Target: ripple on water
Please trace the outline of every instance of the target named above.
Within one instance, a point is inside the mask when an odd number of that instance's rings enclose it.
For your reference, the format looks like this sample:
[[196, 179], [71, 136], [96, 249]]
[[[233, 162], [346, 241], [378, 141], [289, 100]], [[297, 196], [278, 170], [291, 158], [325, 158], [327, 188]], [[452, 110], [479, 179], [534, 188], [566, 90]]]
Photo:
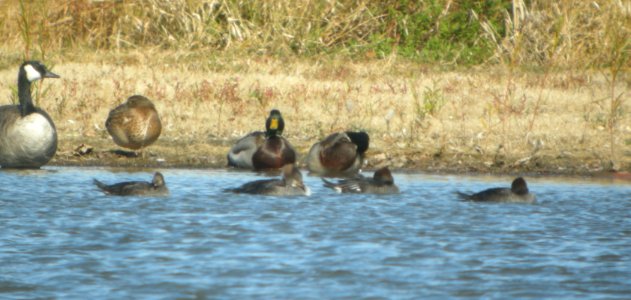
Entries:
[[284, 198], [225, 194], [222, 190], [261, 177], [255, 173], [212, 170], [162, 170], [172, 195], [164, 198], [118, 197], [103, 195], [92, 184], [92, 177], [107, 182], [148, 179], [154, 170], [136, 171], [77, 168], [51, 168], [45, 171], [0, 171], [0, 266], [0, 298], [330, 298], [412, 299], [431, 298], [624, 298], [631, 294], [629, 266], [631, 262], [631, 186], [621, 183], [558, 180], [554, 178], [530, 178], [529, 187], [538, 195], [538, 203], [533, 205], [464, 202], [456, 198], [455, 191], [470, 192], [509, 184], [512, 178], [443, 176], [418, 174], [394, 174], [402, 195], [340, 195], [324, 188], [318, 177], [305, 176], [313, 196]]

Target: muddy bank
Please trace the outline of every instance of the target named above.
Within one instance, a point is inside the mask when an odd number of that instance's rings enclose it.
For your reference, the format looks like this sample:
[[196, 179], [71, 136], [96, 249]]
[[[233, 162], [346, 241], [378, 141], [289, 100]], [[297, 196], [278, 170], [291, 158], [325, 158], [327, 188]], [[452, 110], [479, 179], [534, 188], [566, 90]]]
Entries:
[[[477, 152], [473, 153], [430, 149], [401, 149], [384, 151], [378, 147], [368, 151], [366, 170], [388, 165], [391, 169], [403, 172], [420, 172], [444, 174], [485, 174], [535, 176], [589, 176], [631, 179], [630, 175], [620, 166], [613, 165], [609, 160], [592, 157], [581, 157], [577, 154], [565, 153], [557, 155], [542, 154], [523, 157], [513, 157], [506, 155], [485, 155]], [[125, 151], [104, 138], [72, 138], [61, 143], [58, 152], [49, 165], [66, 166], [145, 168], [226, 168], [226, 155], [233, 141], [220, 139], [208, 139], [203, 142], [187, 140], [163, 140], [139, 153]], [[299, 155], [299, 164], [304, 167], [303, 159], [311, 146], [309, 143], [294, 143]]]

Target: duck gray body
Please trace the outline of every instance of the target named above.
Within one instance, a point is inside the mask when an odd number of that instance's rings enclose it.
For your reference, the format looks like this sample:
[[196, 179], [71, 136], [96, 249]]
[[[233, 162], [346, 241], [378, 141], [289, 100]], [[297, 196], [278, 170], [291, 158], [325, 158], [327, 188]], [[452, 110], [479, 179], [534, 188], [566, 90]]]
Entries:
[[48, 71], [44, 65], [35, 61], [26, 61], [20, 68], [18, 76], [18, 96], [20, 101], [20, 105], [8, 105], [0, 106], [0, 166], [4, 168], [38, 168], [47, 163], [55, 155], [57, 148], [57, 137], [56, 128], [52, 119], [45, 111], [34, 106], [31, 98], [30, 89], [31, 82], [44, 78], [58, 78], [59, 76]]
[[246, 183], [237, 188], [227, 189], [223, 190], [226, 192], [253, 194], [279, 196], [301, 196], [310, 194], [308, 188], [304, 185], [300, 171], [292, 164], [287, 164], [282, 169], [283, 173], [281, 179], [268, 179], [258, 180]]
[[261, 131], [256, 131], [250, 133], [236, 141], [235, 144], [231, 147], [230, 151], [227, 156], [228, 162], [228, 166], [239, 168], [253, 169], [254, 165], [252, 161], [253, 156], [258, 150], [265, 142], [265, 132]]
[[529, 192], [526, 182], [521, 176], [512, 181], [511, 188], [492, 188], [473, 194], [467, 194], [458, 192], [458, 195], [464, 200], [483, 202], [494, 202], [517, 203], [533, 203], [537, 201], [535, 195]]
[[323, 178], [324, 186], [332, 189], [340, 193], [359, 193], [382, 194], [395, 194], [399, 193], [399, 189], [396, 185], [390, 171], [387, 167], [376, 170], [372, 178], [365, 177], [360, 175], [354, 178], [339, 180], [337, 183], [329, 181]]
[[94, 179], [94, 184], [105, 193], [108, 194], [122, 196], [165, 196], [169, 194], [169, 191], [167, 187], [163, 175], [159, 172], [155, 172], [152, 182], [138, 181], [134, 181], [122, 182], [110, 185], [103, 183], [96, 179]]

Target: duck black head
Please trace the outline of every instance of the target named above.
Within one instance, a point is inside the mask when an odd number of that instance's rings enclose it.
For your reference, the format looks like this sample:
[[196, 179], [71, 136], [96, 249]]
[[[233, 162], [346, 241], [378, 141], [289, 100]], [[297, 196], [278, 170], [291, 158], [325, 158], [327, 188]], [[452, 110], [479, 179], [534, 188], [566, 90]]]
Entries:
[[511, 187], [511, 191], [516, 194], [520, 195], [524, 195], [529, 193], [529, 191], [526, 182], [522, 177], [518, 177], [512, 182]]
[[152, 185], [156, 188], [165, 186], [165, 180], [163, 176], [160, 172], [156, 172], [153, 177], [152, 181]]
[[296, 165], [292, 164], [287, 164], [282, 167], [282, 172], [283, 180], [286, 186], [298, 187], [304, 189], [304, 185], [302, 175], [299, 169], [294, 166]]
[[266, 121], [266, 135], [267, 137], [278, 136], [282, 135], [282, 133], [284, 129], [284, 121], [281, 114], [279, 110], [275, 109], [274, 109], [270, 111], [270, 115], [268, 117]]
[[375, 181], [380, 183], [385, 184], [391, 185], [394, 184], [394, 180], [392, 175], [388, 167], [384, 167], [379, 169], [374, 173], [373, 178]]
[[353, 143], [357, 145], [357, 153], [362, 154], [366, 152], [369, 146], [369, 136], [366, 132], [362, 131], [357, 132], [347, 131], [346, 133], [352, 142]]

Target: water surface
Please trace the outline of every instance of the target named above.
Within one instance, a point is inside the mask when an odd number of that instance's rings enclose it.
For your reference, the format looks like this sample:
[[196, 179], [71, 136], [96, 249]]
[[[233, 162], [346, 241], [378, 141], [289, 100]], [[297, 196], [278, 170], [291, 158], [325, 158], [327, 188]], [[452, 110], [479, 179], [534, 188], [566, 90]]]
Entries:
[[629, 183], [557, 178], [527, 178], [530, 188], [538, 197], [538, 204], [484, 204], [458, 201], [454, 191], [472, 192], [495, 186], [510, 186], [511, 177], [442, 176], [421, 174], [393, 174], [403, 194], [385, 196], [363, 195], [341, 195], [323, 188], [319, 178], [306, 176], [305, 181], [312, 191], [312, 196], [284, 198], [225, 194], [222, 190], [262, 177], [254, 173], [217, 170], [161, 169], [172, 195], [162, 198], [120, 197], [103, 195], [92, 184], [92, 177], [110, 183], [131, 180], [150, 180], [153, 170], [133, 171], [110, 169], [48, 167], [39, 171], [0, 171], [0, 299], [62, 298], [67, 299], [139, 299], [211, 298], [318, 299], [519, 298], [622, 299], [631, 297], [631, 189]]

